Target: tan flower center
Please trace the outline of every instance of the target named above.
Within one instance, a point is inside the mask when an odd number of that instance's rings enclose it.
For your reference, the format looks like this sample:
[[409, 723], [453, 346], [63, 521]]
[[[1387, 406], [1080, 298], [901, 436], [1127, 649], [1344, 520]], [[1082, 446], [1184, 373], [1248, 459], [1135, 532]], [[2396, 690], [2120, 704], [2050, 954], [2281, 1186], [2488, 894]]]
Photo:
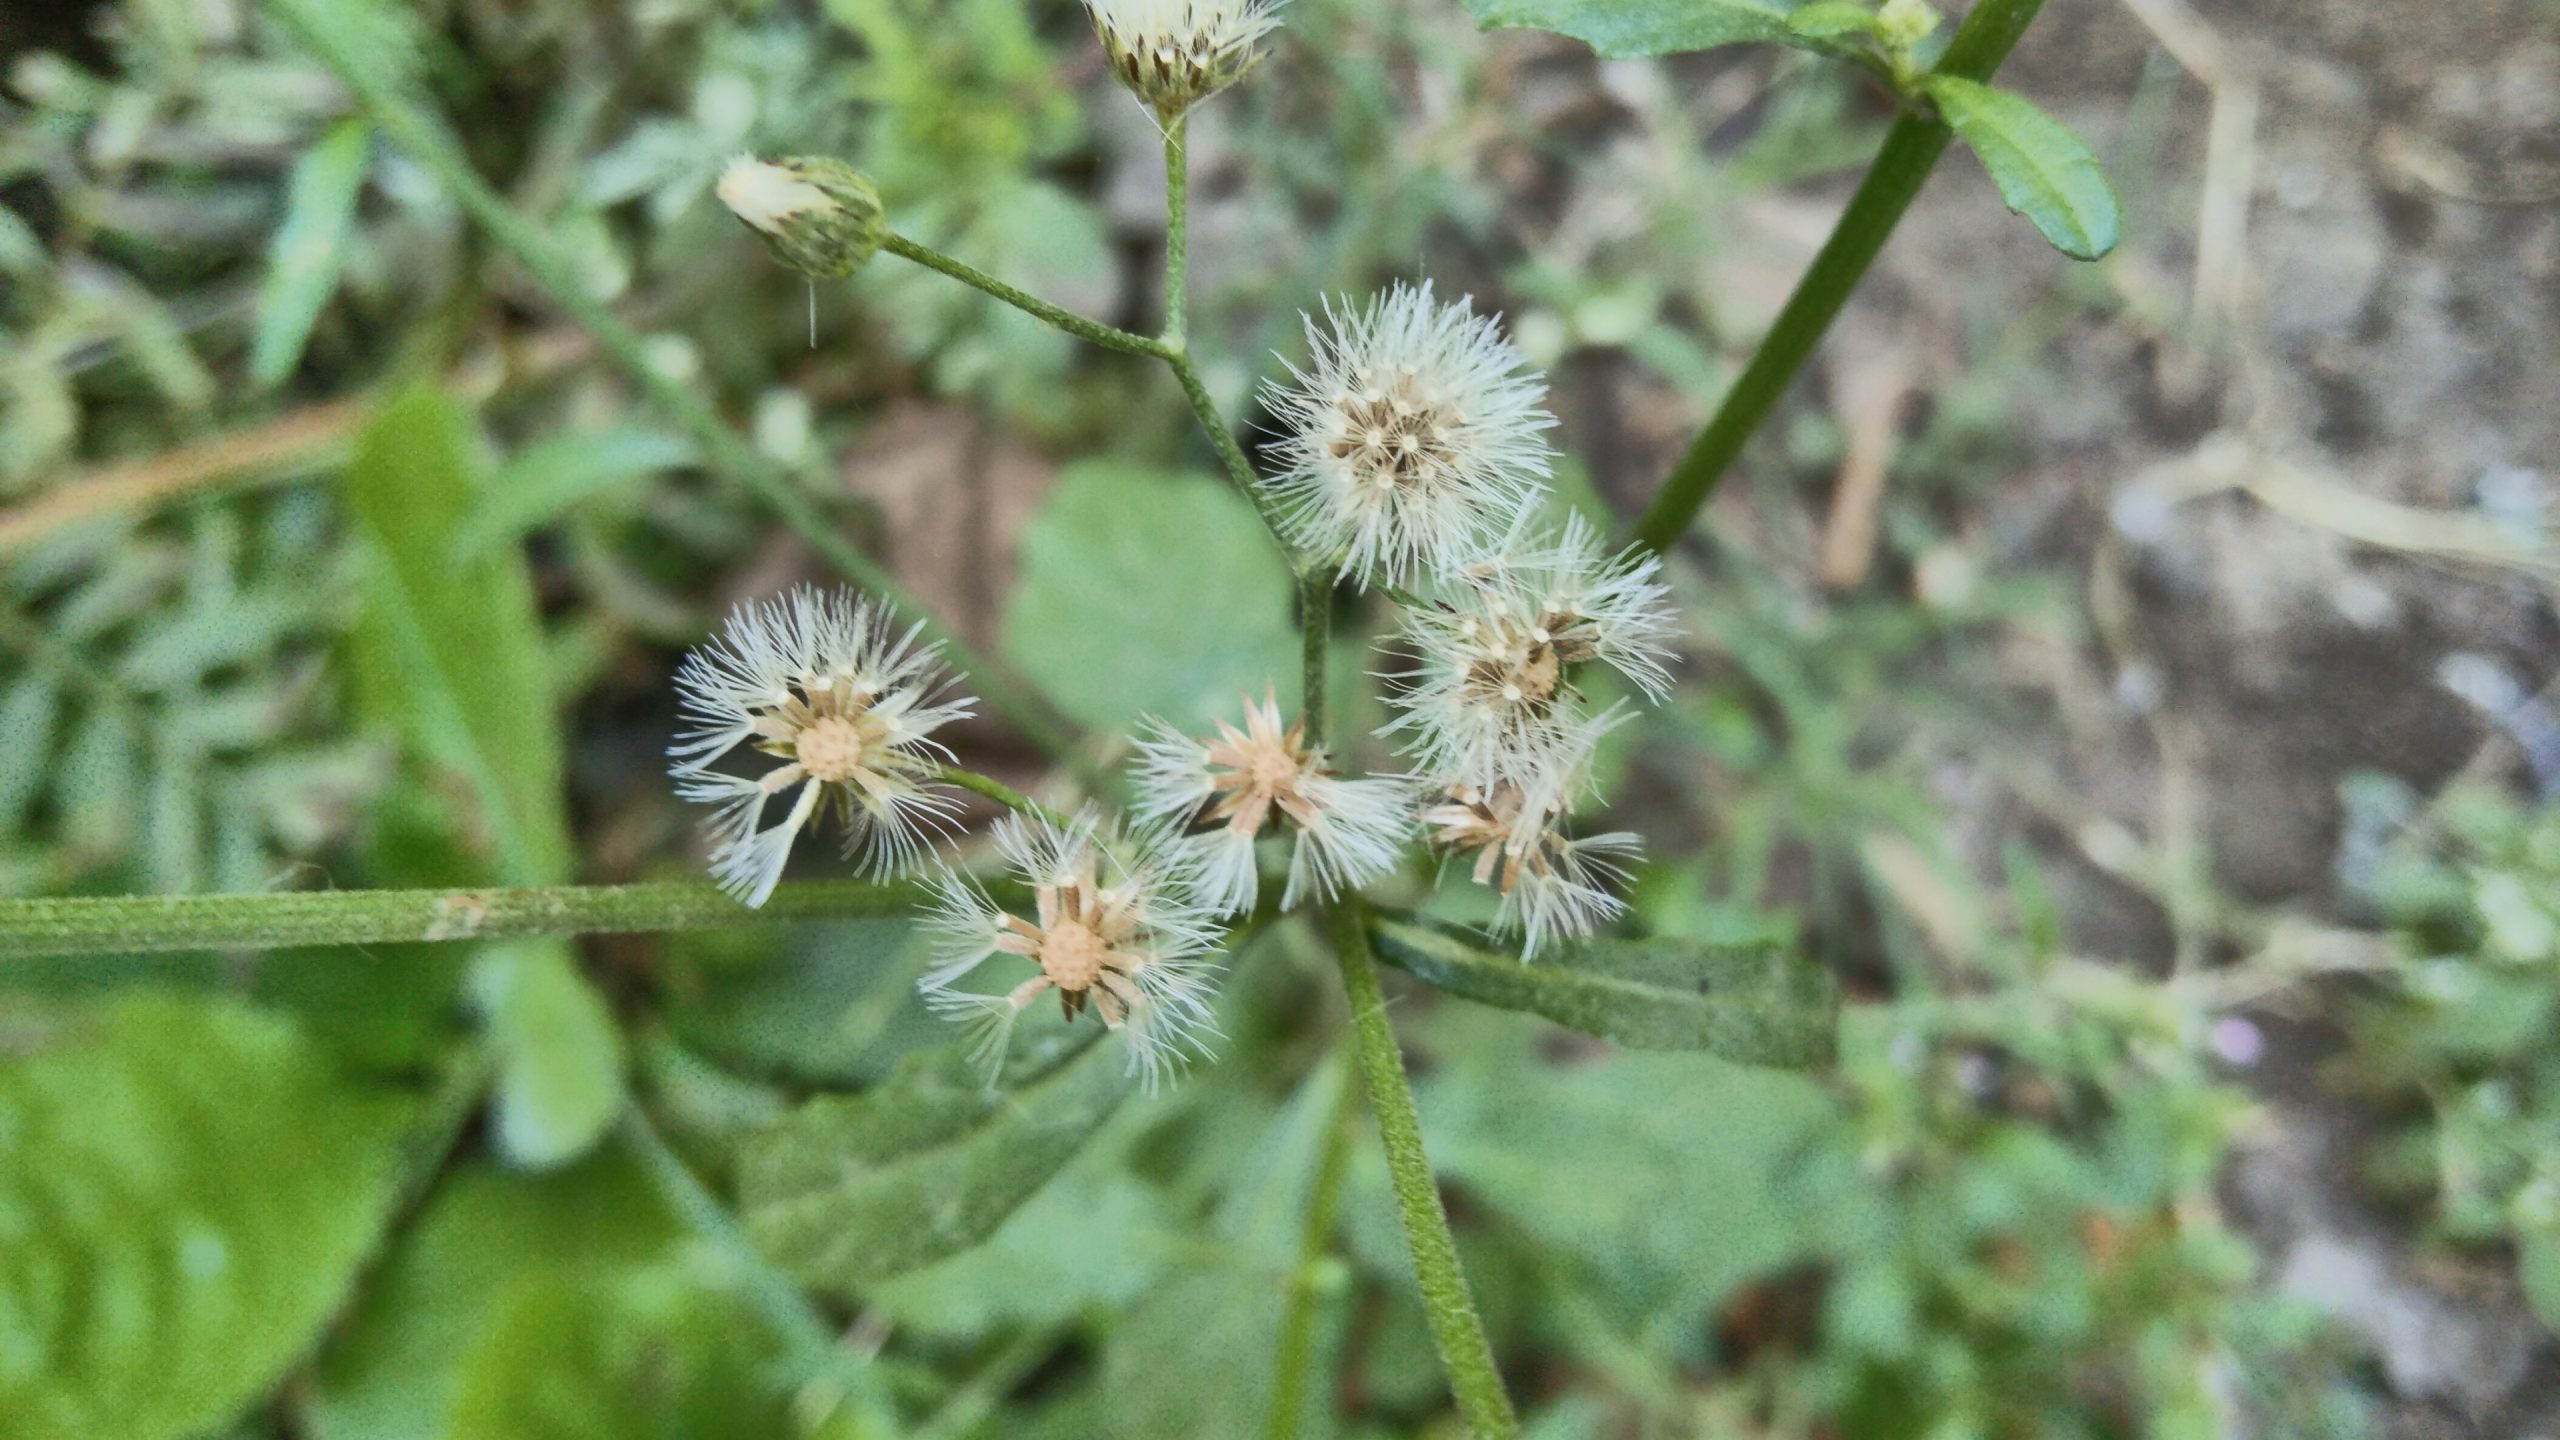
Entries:
[[810, 775], [824, 782], [847, 783], [864, 764], [866, 748], [864, 738], [857, 726], [847, 718], [831, 715], [817, 720], [800, 730], [795, 739], [795, 757]]
[[1094, 985], [1104, 970], [1110, 948], [1096, 931], [1079, 921], [1062, 919], [1044, 931], [1037, 958], [1045, 977], [1062, 992], [1080, 992]]
[[1334, 457], [1351, 463], [1365, 480], [1387, 487], [1410, 488], [1429, 481], [1435, 472], [1452, 464], [1455, 458], [1448, 437], [1455, 420], [1442, 407], [1418, 396], [1411, 375], [1399, 376], [1389, 387], [1342, 395], [1335, 404], [1340, 416], [1340, 434], [1328, 448]]

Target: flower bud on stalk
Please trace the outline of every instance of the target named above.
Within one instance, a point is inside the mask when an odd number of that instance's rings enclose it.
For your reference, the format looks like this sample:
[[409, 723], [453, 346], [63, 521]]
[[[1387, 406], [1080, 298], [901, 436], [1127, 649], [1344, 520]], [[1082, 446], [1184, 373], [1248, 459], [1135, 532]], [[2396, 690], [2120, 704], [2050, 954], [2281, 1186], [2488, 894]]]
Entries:
[[827, 157], [786, 157], [772, 162], [743, 154], [728, 164], [715, 188], [721, 202], [761, 237], [776, 260], [814, 279], [842, 279], [861, 267], [878, 251], [885, 233], [884, 212], [877, 190], [867, 177], [840, 161]]

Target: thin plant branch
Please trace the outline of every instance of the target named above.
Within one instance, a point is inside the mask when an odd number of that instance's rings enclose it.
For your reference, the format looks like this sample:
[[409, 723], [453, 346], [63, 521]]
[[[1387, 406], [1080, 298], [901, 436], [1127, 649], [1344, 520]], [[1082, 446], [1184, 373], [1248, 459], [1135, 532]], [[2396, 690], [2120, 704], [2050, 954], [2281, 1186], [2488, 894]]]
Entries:
[[1171, 350], [1180, 351], [1186, 346], [1187, 277], [1187, 116], [1177, 116], [1164, 130], [1164, 152], [1168, 217], [1166, 245], [1163, 343]]
[[[1912, 109], [1898, 119], [1832, 233], [1779, 314], [1760, 347], [1638, 523], [1635, 540], [1656, 552], [1666, 551], [1680, 538], [1737, 460], [1749, 439], [1792, 383], [1888, 239], [1952, 139], [1953, 131], [1933, 114]], [[1987, 82], [2043, 5], [2043, 0], [1980, 0], [1959, 26], [1935, 72]]]
[[1519, 1426], [1466, 1279], [1423, 1141], [1419, 1118], [1369, 946], [1363, 902], [1348, 895], [1333, 911], [1333, 937], [1348, 996], [1363, 1080], [1378, 1129], [1401, 1222], [1433, 1338], [1458, 1407], [1471, 1433], [1480, 1439], [1517, 1436]]
[[1300, 577], [1300, 598], [1302, 653], [1302, 713], [1306, 742], [1311, 746], [1322, 746], [1327, 728], [1327, 663], [1330, 645], [1332, 609], [1337, 575], [1312, 567]]
[[1162, 358], [1168, 353], [1165, 342], [1090, 319], [1032, 295], [962, 261], [894, 232], [884, 236], [881, 249], [971, 286], [1062, 331], [1108, 349]]
[[783, 522], [848, 578], [920, 624], [972, 678], [988, 703], [1042, 750], [1063, 760], [1074, 753], [1075, 737], [1027, 685], [940, 622], [878, 563], [841, 535], [785, 468], [739, 436], [698, 392], [659, 366], [641, 336], [592, 295], [543, 229], [519, 213], [478, 173], [442, 121], [411, 98], [394, 76], [357, 53], [343, 27], [311, 14], [321, 0], [271, 0], [271, 6], [353, 92], [384, 133], [447, 190], [470, 218], [576, 322], [647, 399], [695, 437], [712, 468], [749, 489]]
[[503, 937], [694, 931], [813, 920], [901, 916], [928, 900], [924, 886], [903, 882], [812, 881], [781, 884], [762, 907], [750, 908], [707, 882], [517, 888], [304, 891], [240, 894], [0, 899], [0, 956], [92, 955], [480, 940]]

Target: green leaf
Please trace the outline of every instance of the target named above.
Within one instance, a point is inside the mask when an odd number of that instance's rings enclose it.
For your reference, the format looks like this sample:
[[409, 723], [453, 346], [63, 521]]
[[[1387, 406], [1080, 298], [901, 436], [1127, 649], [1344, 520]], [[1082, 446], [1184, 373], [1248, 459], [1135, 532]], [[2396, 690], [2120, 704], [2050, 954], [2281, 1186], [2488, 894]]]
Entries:
[[0, 1072], [0, 1326], [0, 1432], [18, 1440], [155, 1440], [202, 1434], [272, 1387], [337, 1310], [393, 1208], [406, 1105], [345, 1081], [293, 1025], [238, 1004], [139, 994], [56, 1022]]
[[1095, 730], [1123, 730], [1147, 712], [1184, 724], [1233, 710], [1241, 692], [1256, 695], [1296, 670], [1296, 638], [1289, 621], [1292, 578], [1249, 504], [1224, 487], [1201, 478], [1154, 473], [1110, 463], [1088, 463], [1066, 470], [1021, 542], [1021, 575], [1007, 602], [1003, 638], [1009, 658], [1072, 718]]
[[1722, 945], [1670, 936], [1639, 940], [1599, 939], [1568, 946], [1531, 964], [1492, 950], [1453, 928], [1381, 915], [1372, 926], [1380, 957], [1442, 990], [1491, 1006], [1533, 1012], [1566, 1027], [1638, 1049], [1704, 1049], [1739, 1063], [1799, 1067], [1826, 1063], [1833, 1051], [1838, 995], [1828, 972], [1783, 945]]
[[1923, 85], [1949, 125], [1976, 151], [2010, 209], [2029, 218], [2055, 248], [2077, 259], [2095, 260], [2109, 253], [2118, 242], [2121, 223], [2118, 202], [2094, 155], [2080, 139], [2024, 98], [1952, 75], [1931, 75]]
[[362, 433], [344, 481], [370, 547], [373, 586], [370, 613], [393, 659], [406, 704], [400, 713], [427, 757], [459, 773], [472, 787], [496, 836], [500, 878], [514, 884], [556, 883], [572, 878], [571, 845], [563, 802], [564, 764], [554, 701], [544, 677], [543, 646], [530, 577], [520, 557], [503, 552], [456, 564], [453, 541], [478, 503], [480, 487], [469, 421], [458, 405], [433, 387], [420, 384], [395, 397]]
[[314, 1370], [312, 1392], [301, 1417], [314, 1440], [430, 1440], [439, 1433], [482, 1334], [523, 1287], [578, 1283], [672, 1257], [685, 1233], [627, 1154], [608, 1147], [572, 1166], [531, 1176], [483, 1162], [465, 1163], [443, 1177]]
[[477, 561], [549, 523], [586, 497], [631, 480], [695, 464], [700, 450], [688, 437], [644, 428], [620, 427], [595, 432], [566, 434], [528, 448], [505, 464], [454, 542], [454, 557], [459, 563]]
[[[422, 384], [395, 398], [362, 434], [345, 480], [370, 548], [369, 687], [426, 756], [463, 776], [478, 801], [497, 848], [495, 874], [510, 884], [545, 884], [575, 878], [564, 792], [565, 763], [530, 576], [520, 554], [503, 548], [463, 562], [454, 557], [456, 537], [478, 504], [479, 486], [468, 419], [451, 398]], [[521, 1163], [551, 1165], [579, 1154], [603, 1133], [620, 1101], [622, 1055], [609, 1014], [576, 970], [566, 945], [534, 942], [492, 950], [474, 982], [500, 1062], [496, 1083], [499, 1142]]]
[[1553, 31], [1585, 42], [1603, 56], [1613, 58], [1652, 56], [1751, 42], [1793, 43], [1798, 39], [1787, 23], [1795, 0], [1462, 0], [1483, 28], [1526, 27]]
[[713, 1290], [673, 1265], [590, 1280], [553, 1279], [516, 1287], [467, 1359], [445, 1433], [452, 1440], [590, 1440], [594, 1437], [653, 1437], [657, 1440], [768, 1440], [771, 1436], [847, 1434], [841, 1428], [808, 1429], [794, 1423], [789, 1394], [769, 1381], [772, 1342], [738, 1296]]
[[1787, 20], [1787, 27], [1797, 35], [1820, 39], [1833, 39], [1845, 36], [1876, 34], [1878, 27], [1878, 14], [1873, 8], [1850, 0], [1817, 0], [1792, 13]]
[[1090, 1031], [1056, 1033], [1014, 1062], [1015, 1083], [1001, 1091], [987, 1087], [979, 1067], [956, 1047], [917, 1056], [879, 1088], [854, 1097], [822, 1097], [802, 1106], [741, 1148], [739, 1204], [751, 1237], [785, 1270], [812, 1287], [843, 1295], [982, 1242], [1068, 1161], [1132, 1088], [1117, 1045], [1096, 1044]]
[[581, 978], [557, 943], [513, 943], [492, 946], [476, 960], [470, 982], [499, 1071], [494, 1098], [495, 1136], [502, 1152], [521, 1163], [539, 1168], [563, 1163], [584, 1153], [613, 1121], [622, 1099], [622, 1057], [619, 1033], [601, 997]]
[[361, 119], [341, 121], [295, 165], [288, 188], [285, 217], [271, 240], [268, 253], [269, 269], [260, 302], [251, 355], [251, 378], [256, 389], [271, 389], [293, 375], [318, 316], [337, 287], [362, 185], [370, 165], [371, 126]]

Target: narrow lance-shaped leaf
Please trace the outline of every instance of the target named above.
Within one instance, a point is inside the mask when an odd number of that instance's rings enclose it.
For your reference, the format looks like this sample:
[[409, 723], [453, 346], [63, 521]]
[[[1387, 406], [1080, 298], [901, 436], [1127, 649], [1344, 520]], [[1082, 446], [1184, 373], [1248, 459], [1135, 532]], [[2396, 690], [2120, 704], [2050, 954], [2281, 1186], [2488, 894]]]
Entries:
[[1491, 950], [1459, 931], [1414, 919], [1379, 916], [1372, 927], [1380, 958], [1447, 992], [1495, 1007], [1532, 1012], [1560, 1024], [1634, 1049], [1704, 1049], [1738, 1063], [1787, 1066], [1824, 1064], [1833, 1051], [1837, 990], [1827, 972], [1784, 945], [1727, 945], [1674, 937], [1590, 940], [1543, 954], [1534, 964]]
[[[495, 840], [498, 875], [514, 885], [569, 879], [574, 869], [563, 791], [565, 764], [529, 574], [519, 553], [507, 548], [458, 562], [453, 549], [479, 494], [467, 419], [450, 397], [421, 385], [397, 397], [363, 433], [345, 480], [372, 551], [370, 629], [391, 662], [376, 679], [376, 703], [396, 716], [420, 751], [466, 778]], [[498, 1055], [498, 1138], [511, 1157], [532, 1165], [556, 1164], [583, 1152], [602, 1134], [621, 1104], [621, 1059], [617, 1031], [600, 997], [578, 976], [566, 946], [553, 942], [525, 942], [494, 948], [479, 959], [472, 982]]]
[[2010, 209], [2027, 217], [2056, 249], [2077, 259], [2095, 260], [2111, 252], [2119, 240], [2121, 221], [2117, 199], [2094, 155], [2077, 136], [2022, 97], [1955, 76], [1933, 74], [1923, 84], [1948, 124], [1975, 150]]
[[261, 389], [276, 387], [293, 373], [323, 307], [337, 287], [363, 181], [369, 168], [371, 127], [360, 119], [341, 122], [296, 164], [289, 183], [284, 217], [268, 248], [269, 270], [261, 298], [251, 357], [252, 382]]
[[1044, 1047], [1028, 1047], [1009, 1069], [1013, 1082], [1001, 1091], [987, 1087], [981, 1067], [956, 1047], [918, 1056], [880, 1086], [856, 1096], [814, 1099], [744, 1145], [740, 1163], [740, 1208], [756, 1245], [796, 1278], [818, 1289], [847, 1293], [978, 1244], [1064, 1164], [1132, 1089], [1117, 1046], [1091, 1043], [1092, 1035], [1060, 1034]]
[[1583, 41], [1606, 58], [1651, 56], [1699, 50], [1737, 43], [1764, 42], [1803, 45], [1808, 38], [1791, 31], [1787, 20], [1797, 0], [1462, 0], [1484, 28], [1524, 27], [1548, 30]]

